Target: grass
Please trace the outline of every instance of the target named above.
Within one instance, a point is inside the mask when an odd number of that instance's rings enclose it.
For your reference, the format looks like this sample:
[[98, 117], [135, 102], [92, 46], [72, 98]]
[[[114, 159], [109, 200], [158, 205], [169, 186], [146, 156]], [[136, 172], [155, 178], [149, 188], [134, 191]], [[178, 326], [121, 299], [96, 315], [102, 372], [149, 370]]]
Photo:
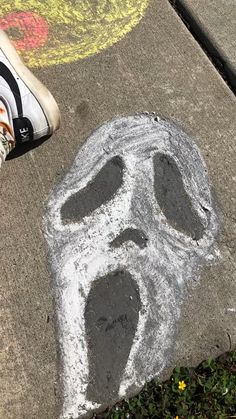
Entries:
[[223, 355], [216, 360], [210, 359], [199, 365], [196, 369], [190, 368], [176, 368], [171, 377], [167, 382], [161, 383], [154, 381], [146, 385], [139, 395], [130, 399], [122, 402], [100, 415], [94, 417], [100, 419], [106, 418], [113, 419], [122, 419], [131, 418], [140, 419], [144, 418], [167, 419], [225, 419], [236, 418], [236, 351]]

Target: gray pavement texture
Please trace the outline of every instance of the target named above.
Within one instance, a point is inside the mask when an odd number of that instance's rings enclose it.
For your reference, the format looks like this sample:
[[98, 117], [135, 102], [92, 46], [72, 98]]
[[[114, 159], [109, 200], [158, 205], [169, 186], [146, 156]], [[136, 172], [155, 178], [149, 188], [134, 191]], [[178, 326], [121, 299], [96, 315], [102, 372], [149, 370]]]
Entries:
[[218, 59], [221, 71], [225, 72], [231, 83], [236, 89], [236, 4], [235, 0], [214, 0], [210, 1], [200, 0], [176, 0], [176, 4], [180, 7], [180, 10], [187, 19], [188, 23], [194, 28], [194, 31], [198, 33], [199, 37], [211, 56]]
[[[60, 405], [60, 391], [58, 384], [57, 346], [55, 336], [53, 296], [51, 290], [52, 275], [48, 263], [47, 248], [43, 234], [42, 221], [49, 194], [53, 186], [68, 170], [79, 148], [92, 131], [104, 122], [117, 115], [134, 113], [146, 110], [176, 121], [194, 138], [201, 151], [208, 168], [209, 175], [222, 216], [222, 229], [218, 240], [221, 256], [221, 263], [204, 269], [199, 283], [189, 288], [187, 300], [183, 300], [175, 345], [175, 354], [170, 365], [163, 371], [162, 378], [167, 378], [175, 365], [194, 366], [207, 357], [216, 356], [235, 347], [236, 341], [235, 223], [236, 217], [235, 133], [236, 123], [235, 118], [236, 102], [234, 96], [173, 9], [166, 0], [156, 0], [151, 2], [146, 15], [138, 26], [120, 42], [99, 54], [72, 64], [41, 69], [34, 72], [50, 89], [59, 103], [63, 119], [61, 129], [50, 140], [6, 163], [0, 173], [1, 217], [1, 331], [0, 417], [7, 419], [23, 418], [48, 419], [57, 418]], [[89, 392], [95, 397], [94, 383], [91, 383]], [[92, 328], [87, 334], [94, 336]], [[94, 363], [93, 369], [101, 367]]]

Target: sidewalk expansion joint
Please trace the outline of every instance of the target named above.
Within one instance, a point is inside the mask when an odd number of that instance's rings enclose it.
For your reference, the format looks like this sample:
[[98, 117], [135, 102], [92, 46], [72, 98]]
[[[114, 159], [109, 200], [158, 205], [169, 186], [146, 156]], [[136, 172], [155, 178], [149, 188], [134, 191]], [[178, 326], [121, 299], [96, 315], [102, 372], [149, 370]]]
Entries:
[[236, 75], [235, 71], [225, 58], [222, 52], [214, 43], [207, 34], [206, 32], [191, 12], [181, 0], [169, 0], [169, 2], [173, 8], [177, 13], [189, 31], [209, 58], [220, 75], [234, 94], [236, 95]]

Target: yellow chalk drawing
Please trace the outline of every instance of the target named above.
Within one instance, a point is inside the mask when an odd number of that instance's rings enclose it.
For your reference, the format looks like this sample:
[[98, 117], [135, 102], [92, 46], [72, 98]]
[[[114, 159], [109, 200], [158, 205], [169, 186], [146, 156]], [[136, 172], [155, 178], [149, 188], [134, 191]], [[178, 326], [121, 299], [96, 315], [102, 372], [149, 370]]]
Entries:
[[[36, 0], [1, 0], [0, 13], [0, 27], [6, 30], [16, 46], [21, 46], [20, 51], [26, 63], [32, 67], [48, 66], [55, 64], [68, 63], [95, 54], [119, 41], [139, 23], [148, 5], [149, 0], [46, 0], [42, 1]], [[34, 39], [39, 36], [39, 43]]]

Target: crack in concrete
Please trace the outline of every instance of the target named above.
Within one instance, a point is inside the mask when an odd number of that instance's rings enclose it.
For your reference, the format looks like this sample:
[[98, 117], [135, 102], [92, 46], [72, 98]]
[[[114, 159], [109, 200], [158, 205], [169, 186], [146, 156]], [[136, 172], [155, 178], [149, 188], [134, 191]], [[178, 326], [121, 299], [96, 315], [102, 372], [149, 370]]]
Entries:
[[225, 57], [223, 52], [217, 47], [212, 39], [208, 36], [206, 32], [185, 4], [183, 4], [181, 0], [169, 0], [170, 4], [180, 17], [187, 28], [192, 35], [198, 43], [207, 56], [211, 61], [215, 68], [231, 90], [236, 96], [236, 75], [235, 71]]

